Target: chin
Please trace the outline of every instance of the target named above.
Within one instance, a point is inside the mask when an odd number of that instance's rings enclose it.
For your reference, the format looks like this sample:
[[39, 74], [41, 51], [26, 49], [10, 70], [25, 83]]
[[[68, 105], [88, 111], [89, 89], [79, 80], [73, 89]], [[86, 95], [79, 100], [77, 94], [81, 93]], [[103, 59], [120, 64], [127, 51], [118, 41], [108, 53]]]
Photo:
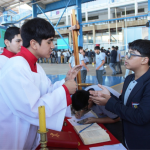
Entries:
[[44, 57], [48, 59], [49, 57], [50, 59], [50, 54], [49, 56]]
[[126, 66], [125, 67], [125, 68], [130, 70], [130, 67]]

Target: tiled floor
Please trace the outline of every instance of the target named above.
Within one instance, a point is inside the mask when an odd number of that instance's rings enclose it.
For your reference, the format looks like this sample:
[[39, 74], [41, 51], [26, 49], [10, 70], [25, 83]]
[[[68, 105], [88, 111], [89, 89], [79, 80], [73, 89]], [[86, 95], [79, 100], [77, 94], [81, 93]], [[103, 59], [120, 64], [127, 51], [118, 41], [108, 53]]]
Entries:
[[[51, 79], [52, 83], [54, 83], [54, 82], [62, 79], [65, 78], [66, 74], [69, 70], [69, 68], [68, 64], [52, 64], [44, 63], [40, 63], [41, 67], [42, 66], [46, 73], [49, 78]], [[120, 74], [116, 76], [111, 76], [112, 72], [108, 65], [106, 65], [106, 75], [103, 76], [103, 84], [107, 86], [111, 87], [120, 93], [123, 85], [124, 80], [123, 77], [125, 73], [125, 68], [126, 67], [122, 66], [122, 70], [123, 74]], [[86, 83], [89, 83], [98, 84], [96, 77], [95, 67], [91, 66], [93, 65], [88, 65], [90, 71], [88, 73], [86, 79]]]
[[[125, 81], [124, 80], [123, 77], [119, 76], [103, 76], [103, 85], [109, 86], [110, 87], [121, 83]], [[48, 75], [50, 74], [46, 75], [51, 79], [52, 83], [53, 83], [60, 80], [65, 78], [66, 75]], [[92, 83], [95, 84], [93, 85], [98, 84], [96, 76], [88, 75], [86, 78], [86, 83]]]

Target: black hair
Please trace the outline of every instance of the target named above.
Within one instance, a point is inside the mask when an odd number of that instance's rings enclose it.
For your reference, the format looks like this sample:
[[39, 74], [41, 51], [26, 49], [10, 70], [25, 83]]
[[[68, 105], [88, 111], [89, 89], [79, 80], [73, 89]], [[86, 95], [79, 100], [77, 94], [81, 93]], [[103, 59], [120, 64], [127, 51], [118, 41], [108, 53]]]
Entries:
[[72, 53], [74, 53], [74, 50], [72, 50]]
[[101, 52], [104, 52], [104, 49], [101, 49]]
[[77, 92], [76, 90], [76, 93], [72, 95], [72, 107], [77, 111], [81, 110], [82, 109], [86, 106], [88, 105], [89, 96], [89, 94], [90, 96], [89, 91], [82, 90], [78, 90]]
[[118, 50], [118, 46], [116, 46], [115, 49]]
[[92, 88], [91, 88], [86, 91], [96, 91]]
[[78, 50], [80, 50], [84, 48], [82, 46], [78, 46]]
[[55, 31], [51, 24], [47, 21], [45, 19], [39, 18], [38, 17], [27, 21], [28, 22], [25, 22], [21, 28], [21, 35], [23, 42], [23, 46], [27, 48], [30, 46], [30, 41], [33, 39], [39, 43], [41, 46], [41, 42], [43, 39], [47, 39], [55, 36]]
[[149, 58], [148, 66], [149, 64], [150, 66], [150, 40], [145, 40], [139, 39], [137, 40], [136, 40], [128, 44], [128, 48], [134, 50], [138, 51], [141, 55]]
[[100, 47], [99, 46], [95, 46], [94, 50], [95, 49], [96, 50], [100, 50]]
[[20, 28], [16, 27], [11, 27], [7, 28], [7, 29], [4, 36], [4, 41], [6, 39], [11, 42], [12, 40], [15, 36], [16, 35], [20, 34]]

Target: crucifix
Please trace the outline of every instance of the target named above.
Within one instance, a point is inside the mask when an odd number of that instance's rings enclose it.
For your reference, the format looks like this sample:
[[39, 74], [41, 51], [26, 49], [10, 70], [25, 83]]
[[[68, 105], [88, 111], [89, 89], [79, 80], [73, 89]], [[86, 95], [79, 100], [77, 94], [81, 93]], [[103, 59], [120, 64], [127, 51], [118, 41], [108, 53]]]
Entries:
[[[80, 27], [78, 21], [76, 19], [75, 12], [74, 8], [72, 11], [71, 18], [71, 28], [70, 26], [69, 30], [72, 31], [73, 46], [74, 51], [75, 65], [79, 65], [80, 64], [79, 59], [78, 44], [78, 36]], [[80, 71], [77, 75], [78, 90], [81, 90], [82, 88], [83, 87], [79, 86], [81, 83], [81, 74]]]
[[[74, 50], [75, 65], [79, 65], [80, 64], [79, 59], [78, 43], [78, 38], [80, 26], [77, 20], [76, 19], [75, 12], [74, 8], [72, 11], [71, 18], [71, 28], [70, 26], [69, 30], [72, 31], [73, 46]], [[91, 83], [81, 83], [81, 75], [80, 71], [77, 75], [78, 90], [82, 90], [82, 87], [86, 87], [92, 85]]]

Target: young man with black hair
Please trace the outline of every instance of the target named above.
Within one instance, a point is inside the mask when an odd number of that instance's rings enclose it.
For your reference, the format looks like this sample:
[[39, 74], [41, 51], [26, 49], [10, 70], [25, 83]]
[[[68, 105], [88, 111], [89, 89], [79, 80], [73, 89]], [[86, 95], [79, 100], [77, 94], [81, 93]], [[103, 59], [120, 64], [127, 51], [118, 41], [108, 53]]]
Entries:
[[98, 46], [95, 47], [96, 59], [96, 76], [99, 84], [102, 84], [103, 82], [103, 76], [102, 78], [103, 75], [103, 71], [104, 67], [103, 66], [105, 62], [105, 58], [104, 57], [100, 52], [100, 47]]
[[[94, 112], [95, 112], [98, 117], [99, 118], [88, 118], [86, 124], [91, 123], [95, 123], [93, 122], [100, 123], [113, 123], [119, 121], [120, 119], [116, 114], [112, 113], [109, 111], [105, 109], [105, 106], [101, 106], [94, 104], [90, 97], [89, 96], [89, 91], [98, 91], [103, 90], [97, 85], [93, 85], [86, 88], [84, 89], [86, 90], [77, 90], [75, 94], [72, 95], [72, 107], [77, 111], [78, 111], [75, 116], [76, 116], [77, 119], [80, 119], [85, 113], [84, 108], [88, 106], [88, 109], [93, 111]], [[105, 86], [107, 89], [117, 97], [119, 97], [120, 94], [116, 91], [109, 87]]]
[[20, 34], [20, 28], [16, 27], [11, 27], [7, 28], [7, 29], [4, 36], [4, 42], [6, 46], [6, 48], [5, 46], [3, 52], [0, 56], [0, 69], [2, 68], [9, 58], [13, 57], [14, 56], [20, 51], [22, 43], [22, 40]]
[[117, 51], [116, 51], [114, 46], [112, 46], [112, 50], [110, 54], [109, 53], [110, 57], [110, 64], [109, 65], [112, 71], [112, 76], [115, 76], [117, 73], [115, 69], [116, 61], [117, 55]]
[[[80, 118], [89, 111], [91, 110], [99, 117], [97, 118], [92, 117], [86, 119], [88, 120], [84, 123], [86, 124], [93, 123], [102, 123], [121, 143], [123, 143], [122, 132], [122, 123], [119, 116], [105, 109], [105, 106], [100, 106], [94, 103], [93, 102], [89, 96], [89, 91], [94, 90], [92, 91], [96, 91], [103, 90], [97, 85], [93, 85], [86, 88], [84, 89], [86, 90], [80, 90], [76, 91], [76, 93], [72, 95], [72, 105], [73, 107], [76, 111], [75, 117], [78, 119], [82, 119]], [[120, 94], [116, 91], [113, 89], [109, 87], [105, 86], [107, 89], [117, 97], [119, 97]]]
[[46, 75], [44, 71], [40, 65], [36, 63], [38, 58], [49, 58], [53, 48], [54, 48], [53, 41], [55, 35], [55, 31], [49, 22], [44, 19], [40, 18], [34, 18], [24, 23], [21, 29], [21, 36], [23, 41], [23, 45], [20, 52], [14, 57], [8, 60], [4, 67], [1, 69], [0, 76], [0, 128], [2, 129], [0, 133], [0, 149], [16, 149], [14, 150], [23, 149], [34, 149], [37, 145], [38, 139], [37, 131], [39, 124], [39, 120], [38, 107], [44, 105], [46, 114], [46, 128], [61, 131], [63, 123], [67, 108], [72, 102], [69, 94], [74, 94], [76, 90], [77, 86], [74, 80], [78, 72], [82, 67], [82, 65], [79, 65], [70, 70], [67, 74], [65, 79], [56, 82], [52, 84], [50, 79]]
[[150, 149], [150, 141], [149, 143], [150, 135], [150, 81], [150, 71], [149, 67], [150, 63], [150, 41], [148, 40], [143, 40], [139, 39], [129, 43], [129, 50], [125, 57], [125, 64], [126, 68], [131, 70], [135, 73], [128, 76], [127, 76], [124, 82], [122, 93], [119, 98], [116, 97], [111, 93], [103, 86], [99, 86], [104, 90], [100, 91], [90, 91], [90, 94], [94, 95], [89, 97], [93, 98], [92, 99], [92, 101], [98, 105], [105, 105], [105, 108], [110, 111], [118, 115], [122, 120], [123, 124], [123, 128], [124, 140], [126, 145], [128, 149]]

